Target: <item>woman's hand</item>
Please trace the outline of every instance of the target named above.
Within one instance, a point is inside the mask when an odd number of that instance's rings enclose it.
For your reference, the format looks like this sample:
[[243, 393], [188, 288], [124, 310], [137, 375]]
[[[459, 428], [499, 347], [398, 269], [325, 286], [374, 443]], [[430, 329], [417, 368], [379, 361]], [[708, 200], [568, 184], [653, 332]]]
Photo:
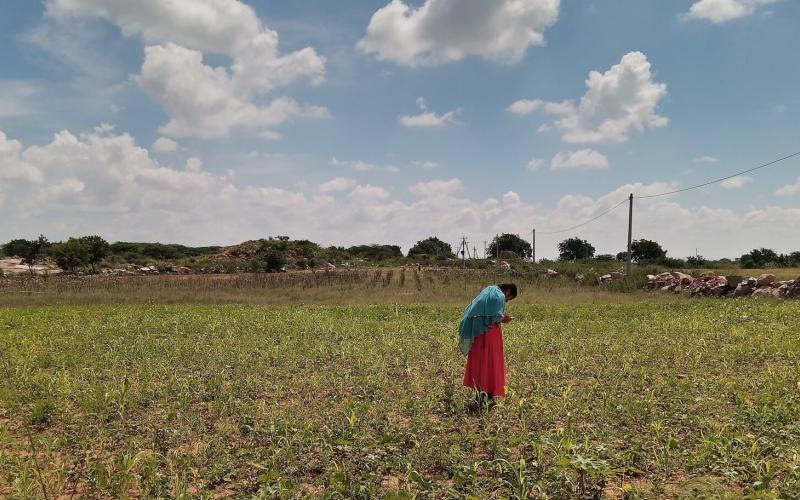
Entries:
[[504, 314], [503, 319], [502, 317], [501, 323], [509, 323], [512, 319], [510, 315]]

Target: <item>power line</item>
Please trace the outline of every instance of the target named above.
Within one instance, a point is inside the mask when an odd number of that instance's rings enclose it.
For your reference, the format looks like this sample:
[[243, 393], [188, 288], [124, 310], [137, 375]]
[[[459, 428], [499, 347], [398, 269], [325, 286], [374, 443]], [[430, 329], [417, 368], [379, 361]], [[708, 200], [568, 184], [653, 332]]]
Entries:
[[623, 204], [630, 200], [627, 198], [596, 216], [584, 222], [574, 226], [567, 228], [555, 231], [547, 231], [537, 232], [540, 234], [548, 235], [557, 234], [565, 232], [571, 231], [578, 228], [588, 224], [608, 214]]
[[[731, 175], [696, 185], [667, 192], [650, 195], [634, 196], [634, 199], [645, 199], [659, 197], [684, 192], [713, 184], [764, 168], [800, 155], [799, 151], [783, 157]], [[598, 215], [586, 221], [571, 227], [555, 231], [541, 231], [539, 234], [547, 235], [558, 234], [574, 230], [595, 221], [609, 213], [629, 200], [627, 198]]]
[[652, 198], [670, 195], [695, 189], [717, 183], [729, 179], [773, 165], [796, 156], [800, 155], [800, 151], [794, 153], [761, 165], [721, 178], [696, 185], [676, 190], [657, 194], [640, 196], [635, 196], [634, 199], [643, 199]]

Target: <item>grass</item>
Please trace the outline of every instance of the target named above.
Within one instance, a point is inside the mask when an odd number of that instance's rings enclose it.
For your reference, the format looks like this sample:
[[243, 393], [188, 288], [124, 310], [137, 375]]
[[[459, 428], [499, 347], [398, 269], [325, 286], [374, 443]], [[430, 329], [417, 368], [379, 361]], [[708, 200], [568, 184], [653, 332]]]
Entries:
[[628, 294], [624, 304], [592, 299], [561, 304], [512, 303], [508, 309], [519, 319], [505, 329], [509, 395], [492, 410], [469, 408], [470, 393], [459, 384], [465, 360], [456, 349], [455, 330], [463, 304], [444, 303], [367, 305], [357, 297], [352, 305], [164, 304], [79, 304], [0, 309], [0, 346], [3, 364], [0, 388], [0, 497], [40, 498], [43, 484], [50, 495], [100, 497], [143, 496], [206, 497], [229, 494], [263, 497], [538, 497], [788, 496], [800, 496], [800, 303], [745, 300], [664, 300], [658, 295]]

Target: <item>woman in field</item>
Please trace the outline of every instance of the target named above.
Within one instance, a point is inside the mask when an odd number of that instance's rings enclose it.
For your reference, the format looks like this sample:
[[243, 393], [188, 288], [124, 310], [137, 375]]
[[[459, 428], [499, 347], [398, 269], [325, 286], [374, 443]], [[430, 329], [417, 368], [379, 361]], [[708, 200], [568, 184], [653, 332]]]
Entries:
[[459, 328], [459, 342], [462, 353], [468, 356], [464, 376], [463, 384], [486, 394], [491, 401], [494, 396], [505, 396], [505, 366], [502, 333], [499, 323], [508, 323], [512, 318], [504, 313], [505, 304], [517, 296], [517, 288], [514, 283], [487, 286], [465, 309]]

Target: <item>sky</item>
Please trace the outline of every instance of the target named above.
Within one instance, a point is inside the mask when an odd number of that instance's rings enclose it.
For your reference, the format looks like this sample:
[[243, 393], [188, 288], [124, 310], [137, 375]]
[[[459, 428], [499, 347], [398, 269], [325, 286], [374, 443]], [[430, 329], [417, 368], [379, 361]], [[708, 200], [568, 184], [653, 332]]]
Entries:
[[[4, 0], [0, 36], [0, 241], [46, 235], [52, 240], [97, 233], [110, 241], [156, 241], [197, 245], [224, 245], [281, 234], [329, 245], [398, 244], [404, 249], [433, 234], [455, 246], [463, 235], [482, 255], [484, 242], [503, 232], [529, 239], [536, 228], [537, 258], [556, 257], [558, 242], [571, 236], [589, 240], [599, 253], [617, 253], [626, 247], [628, 211], [625, 203], [584, 227], [562, 232], [607, 211], [630, 195], [645, 196], [681, 189], [726, 176], [800, 151], [800, 3], [793, 0], [341, 0], [334, 2], [258, 0]], [[634, 200], [633, 239], [655, 239], [673, 256], [737, 257], [759, 246], [782, 252], [800, 250], [800, 161], [800, 156], [720, 183], [674, 195]]]

